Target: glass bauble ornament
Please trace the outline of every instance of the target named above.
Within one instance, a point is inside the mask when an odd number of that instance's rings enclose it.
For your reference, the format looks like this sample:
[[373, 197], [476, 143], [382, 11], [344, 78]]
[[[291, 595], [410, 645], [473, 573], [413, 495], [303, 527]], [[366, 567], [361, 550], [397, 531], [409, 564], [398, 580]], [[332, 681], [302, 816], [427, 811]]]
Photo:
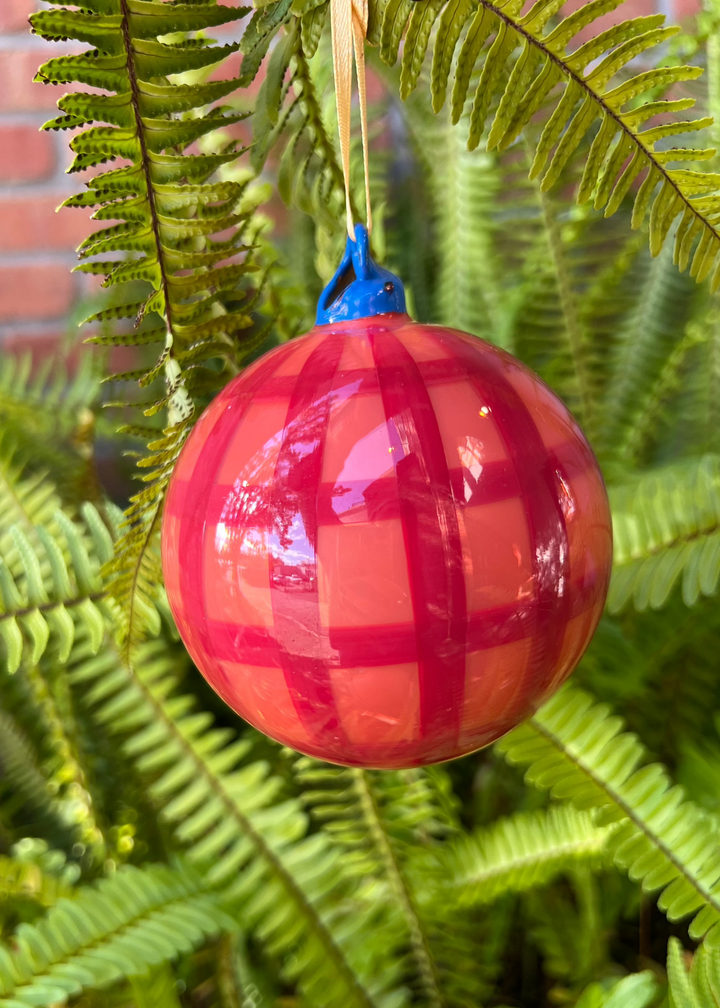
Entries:
[[199, 669], [224, 700], [248, 722], [295, 750], [336, 763], [377, 768], [407, 767], [451, 759], [487, 745], [526, 718], [560, 686], [578, 662], [596, 627], [606, 597], [611, 561], [611, 522], [603, 481], [590, 447], [566, 408], [541, 380], [509, 354], [468, 334], [410, 320], [399, 280], [369, 259], [366, 233], [358, 226], [357, 237], [320, 302], [319, 323], [311, 332], [267, 353], [227, 386], [200, 418], [179, 458], [169, 490], [163, 525], [163, 559], [168, 595], [181, 635]]

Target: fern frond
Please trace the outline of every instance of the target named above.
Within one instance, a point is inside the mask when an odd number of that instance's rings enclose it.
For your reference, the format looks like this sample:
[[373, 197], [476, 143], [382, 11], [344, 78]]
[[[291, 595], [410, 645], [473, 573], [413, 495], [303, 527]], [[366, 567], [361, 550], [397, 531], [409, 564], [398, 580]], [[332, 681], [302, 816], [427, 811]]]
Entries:
[[658, 764], [642, 765], [646, 753], [634, 734], [622, 733], [622, 719], [611, 715], [607, 705], [595, 705], [589, 695], [577, 689], [563, 689], [535, 717], [496, 744], [510, 763], [526, 766], [525, 781], [550, 791], [553, 797], [571, 801], [578, 809], [599, 809], [602, 823], [620, 823], [610, 840], [614, 859], [645, 892], [659, 892], [658, 905], [672, 922], [692, 915], [689, 932], [696, 939], [704, 938], [713, 948], [720, 943], [720, 854], [714, 821], [683, 796], [682, 788], [672, 785], [664, 769]]
[[0, 360], [0, 437], [14, 447], [16, 460], [31, 466], [33, 471], [50, 473], [66, 502], [76, 504], [83, 499], [97, 500], [99, 496], [97, 481], [92, 469], [87, 448], [95, 429], [95, 411], [99, 396], [99, 361], [89, 354], [83, 354], [71, 377], [61, 356], [36, 362], [30, 354], [16, 355], [5, 352]]
[[29, 472], [23, 464], [17, 460], [17, 446], [5, 439], [0, 445], [0, 547], [13, 572], [17, 574], [19, 557], [10, 530], [15, 525], [36, 545], [40, 544], [35, 529], [40, 526], [49, 529], [53, 535], [59, 535], [60, 531], [54, 516], [62, 509], [62, 503], [54, 484], [42, 474]]
[[[696, 392], [692, 387], [686, 388], [683, 380], [690, 364], [696, 359], [699, 349], [708, 343], [711, 333], [710, 326], [690, 322], [686, 327], [682, 338], [671, 351], [644, 399], [642, 410], [625, 440], [623, 448], [623, 461], [632, 466], [641, 464], [653, 448], [663, 441], [666, 427], [674, 425], [675, 418], [673, 414], [678, 394], [682, 396]], [[691, 424], [695, 418], [689, 409], [687, 419]], [[706, 419], [707, 414], [703, 408], [702, 422]]]
[[[622, 72], [634, 58], [672, 37], [680, 29], [663, 27], [661, 14], [630, 19], [606, 30], [568, 53], [567, 49], [579, 32], [619, 5], [619, 0], [597, 0], [568, 15], [557, 26], [551, 21], [560, 8], [556, 0], [540, 0], [524, 13], [520, 0], [480, 0], [456, 61], [453, 121], [461, 116], [472, 72], [487, 39], [491, 37], [470, 112], [469, 149], [474, 149], [480, 141], [494, 96], [499, 97], [489, 134], [488, 148], [503, 150], [515, 140], [545, 104], [552, 110], [536, 148], [530, 176], [540, 178], [543, 191], [554, 185], [585, 136], [596, 130], [577, 195], [580, 202], [591, 200], [608, 215], [616, 211], [639, 175], [645, 177], [634, 199], [633, 227], [639, 227], [650, 210], [650, 248], [657, 255], [677, 218], [682, 219], [674, 240], [675, 255], [683, 271], [697, 242], [690, 271], [700, 281], [713, 272], [712, 288], [720, 284], [720, 270], [715, 269], [720, 251], [720, 233], [716, 227], [720, 206], [720, 176], [670, 165], [709, 159], [715, 151], [688, 146], [667, 146], [681, 134], [704, 129], [713, 121], [709, 118], [652, 125], [662, 111], [682, 111], [690, 107], [691, 101], [665, 103], [654, 100], [635, 105], [636, 98], [652, 92], [653, 99], [674, 83], [694, 79], [702, 72], [698, 66], [664, 66], [628, 77]], [[400, 37], [408, 31], [402, 56], [401, 97], [406, 97], [417, 82], [433, 24], [440, 17], [435, 43], [432, 85], [434, 108], [439, 109], [444, 101], [452, 59], [464, 22], [473, 14], [473, 7], [449, 4], [441, 17], [442, 2], [418, 7], [410, 3], [388, 3], [383, 15], [381, 58], [390, 65], [396, 62]]]
[[127, 651], [147, 633], [154, 635], [159, 631], [159, 623], [155, 604], [162, 579], [159, 545], [160, 524], [165, 493], [176, 461], [191, 429], [191, 417], [187, 417], [165, 430], [161, 437], [148, 442], [148, 453], [139, 463], [140, 467], [150, 469], [141, 478], [148, 486], [131, 497], [112, 556], [107, 558], [101, 573], [108, 582], [108, 590], [119, 604], [118, 631]]
[[293, 205], [310, 216], [328, 233], [338, 232], [345, 184], [331, 135], [323, 117], [321, 92], [310, 62], [320, 38], [319, 28], [328, 10], [328, 3], [316, 6], [300, 4], [297, 16], [291, 16], [296, 9], [284, 0], [262, 9], [284, 10], [285, 33], [274, 49], [259, 95], [254, 120], [254, 145], [250, 159], [256, 171], [261, 169], [273, 147], [282, 142], [283, 148], [279, 163], [277, 181], [279, 194], [288, 205]]
[[672, 936], [668, 941], [667, 971], [670, 991], [675, 1008], [705, 1008], [720, 1003], [720, 950], [703, 943], [692, 956], [689, 970], [684, 960], [686, 954], [678, 938]]
[[[0, 635], [4, 641], [8, 672], [15, 673], [25, 656], [30, 664], [36, 665], [52, 640], [56, 645], [61, 663], [67, 659], [74, 640], [77, 625], [84, 627], [95, 650], [99, 648], [105, 633], [108, 610], [104, 614], [97, 605], [106, 596], [99, 574], [100, 563], [112, 552], [112, 540], [97, 511], [89, 502], [82, 509], [87, 522], [83, 528], [68, 518], [64, 511], [58, 509], [52, 515], [52, 521], [59, 534], [53, 535], [44, 524], [32, 527], [36, 546], [20, 525], [12, 525], [0, 540]], [[35, 490], [47, 493], [46, 485], [36, 483]], [[10, 547], [3, 551], [4, 542]]]
[[187, 867], [178, 865], [174, 868], [153, 865], [142, 869], [124, 865], [111, 877], [79, 890], [72, 900], [63, 896], [38, 923], [20, 925], [13, 936], [13, 948], [0, 947], [0, 1004], [5, 1008], [36, 1005], [62, 1004], [87, 988], [105, 988], [125, 977], [145, 973], [149, 968], [190, 950], [225, 928], [234, 926], [232, 920], [219, 908], [217, 898], [207, 892], [201, 877]]
[[428, 837], [443, 828], [444, 815], [437, 802], [431, 776], [421, 770], [380, 772], [331, 766], [303, 756], [296, 764], [297, 780], [307, 788], [301, 796], [333, 840], [347, 850], [346, 858], [359, 874], [371, 873], [385, 880], [395, 912], [395, 927], [405, 931], [414, 967], [411, 981], [425, 1004], [438, 1006], [443, 1003], [440, 978], [430, 942], [427, 924], [419, 913], [411, 880], [407, 877], [406, 862], [414, 845], [421, 843], [417, 833], [420, 827]]
[[[266, 763], [239, 764], [248, 748], [248, 741], [232, 739], [232, 731], [213, 727], [211, 715], [196, 711], [191, 697], [176, 695], [172, 664], [159, 640], [140, 649], [131, 666], [110, 645], [95, 658], [79, 649], [72, 658], [71, 681], [81, 690], [102, 730], [126, 734], [123, 750], [149, 782], [149, 795], [173, 829], [176, 841], [188, 847], [189, 859], [205, 868], [208, 884], [225, 886], [225, 899], [242, 901], [244, 918], [272, 953], [284, 957], [288, 976], [321, 1005], [347, 1004], [393, 1008], [404, 1000], [387, 953], [393, 943], [373, 905], [365, 906], [357, 901], [343, 912], [339, 900], [348, 881], [339, 861], [339, 851], [331, 847], [322, 833], [304, 837], [307, 821], [295, 801], [276, 802], [280, 780], [269, 777]], [[353, 937], [357, 928], [376, 927], [376, 940], [357, 947]]]
[[40, 766], [36, 751], [28, 738], [10, 714], [5, 709], [0, 709], [0, 770], [5, 787], [11, 789], [15, 805], [28, 806], [37, 831], [44, 832], [44, 827], [64, 840], [73, 834], [52, 786]]
[[[242, 238], [252, 212], [242, 207], [244, 184], [210, 180], [217, 168], [239, 156], [234, 144], [218, 155], [184, 154], [186, 149], [203, 135], [245, 117], [227, 106], [206, 107], [232, 89], [232, 82], [172, 85], [164, 78], [214, 65], [240, 46], [214, 46], [201, 36], [189, 39], [186, 34], [243, 18], [247, 10], [210, 3], [172, 6], [138, 0], [93, 0], [80, 12], [57, 7], [31, 16], [33, 31], [47, 39], [76, 39], [97, 47], [78, 55], [50, 60], [39, 69], [36, 80], [55, 83], [76, 81], [105, 89], [110, 94], [67, 93], [58, 103], [65, 116], [46, 124], [46, 128], [90, 126], [75, 135], [70, 145], [76, 156], [69, 171], [78, 171], [118, 159], [130, 160], [128, 165], [97, 174], [87, 184], [87, 193], [67, 199], [66, 206], [96, 206], [95, 219], [121, 221], [93, 233], [79, 248], [80, 269], [105, 275], [104, 287], [141, 279], [151, 288], [140, 303], [120, 304], [91, 319], [135, 317], [137, 326], [147, 316], [158, 316], [164, 330], [163, 348], [155, 363], [138, 374], [112, 376], [118, 381], [139, 379], [141, 387], [164, 381], [165, 395], [157, 394], [145, 410], [147, 416], [167, 410], [167, 437], [178, 451], [195, 410], [193, 397], [221, 384], [234, 372], [245, 354], [236, 334], [253, 326], [252, 318], [237, 306], [245, 296], [244, 281], [253, 267]], [[150, 486], [137, 495], [128, 517], [128, 530], [118, 544], [109, 590], [123, 607], [123, 630], [130, 644], [146, 630], [147, 607], [144, 588], [155, 578], [154, 562], [145, 555], [152, 546], [172, 461], [149, 477]], [[121, 260], [94, 257], [117, 252], [126, 253]], [[185, 33], [183, 42], [167, 40], [168, 34]], [[144, 464], [155, 469], [158, 460], [153, 454]], [[239, 255], [232, 270], [221, 264]], [[119, 343], [134, 343], [125, 335]], [[228, 231], [231, 237], [212, 238]]]
[[491, 153], [470, 154], [464, 150], [459, 128], [446, 125], [442, 145], [437, 145], [438, 149], [426, 152], [430, 161], [437, 205], [437, 224], [440, 248], [440, 271], [437, 282], [438, 321], [489, 340], [507, 348], [507, 316], [498, 277], [501, 267], [493, 242], [494, 221], [491, 210], [499, 194], [501, 178], [495, 157]]
[[620, 611], [631, 598], [637, 609], [660, 608], [665, 604], [674, 585], [682, 576], [682, 597], [687, 606], [695, 605], [700, 595], [713, 595], [720, 571], [720, 462], [715, 455], [706, 455], [702, 459], [674, 464], [643, 475], [628, 484], [610, 488], [614, 536], [614, 568], [608, 604], [611, 612]]
[[86, 856], [87, 863], [95, 865], [102, 863], [106, 855], [106, 841], [97, 821], [97, 812], [90, 792], [82, 753], [78, 749], [78, 726], [68, 695], [67, 682], [64, 677], [50, 674], [44, 669], [28, 664], [23, 670], [21, 700], [26, 727], [32, 731], [47, 779], [48, 790], [55, 795], [54, 806], [72, 831]]
[[518, 813], [453, 844], [442, 858], [444, 873], [443, 889], [448, 886], [462, 905], [492, 903], [507, 892], [518, 892], [545, 885], [557, 875], [584, 863], [601, 867], [612, 828], [596, 826], [591, 815], [576, 810], [569, 806], [563, 805], [531, 813]]
[[322, 827], [344, 851], [344, 861], [353, 872], [383, 883], [383, 899], [391, 913], [393, 932], [405, 953], [405, 981], [423, 1004], [439, 1004], [455, 1008], [482, 1001], [490, 992], [510, 921], [499, 906], [493, 923], [447, 897], [451, 882], [441, 856], [441, 839], [460, 830], [447, 776], [441, 767], [392, 772], [380, 772], [336, 767], [303, 757], [294, 765], [298, 781], [303, 787], [302, 798]]
[[673, 262], [669, 249], [665, 249], [648, 267], [645, 281], [638, 295], [634, 309], [616, 341], [605, 395], [602, 400], [597, 428], [597, 441], [603, 455], [617, 458], [627, 454], [641, 417], [650, 406], [655, 386], [676, 349], [682, 342], [693, 305], [693, 283], [681, 274]]

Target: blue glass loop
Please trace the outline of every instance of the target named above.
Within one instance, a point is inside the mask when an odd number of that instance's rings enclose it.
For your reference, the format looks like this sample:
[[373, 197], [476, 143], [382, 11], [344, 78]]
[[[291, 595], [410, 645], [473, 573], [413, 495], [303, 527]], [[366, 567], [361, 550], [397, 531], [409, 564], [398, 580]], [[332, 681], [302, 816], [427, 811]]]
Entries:
[[345, 253], [337, 271], [319, 298], [316, 320], [317, 325], [363, 318], [386, 313], [398, 312], [402, 313], [406, 310], [404, 289], [401, 281], [395, 274], [377, 265], [370, 256], [368, 232], [364, 225], [356, 224], [355, 229], [355, 241], [347, 238]]

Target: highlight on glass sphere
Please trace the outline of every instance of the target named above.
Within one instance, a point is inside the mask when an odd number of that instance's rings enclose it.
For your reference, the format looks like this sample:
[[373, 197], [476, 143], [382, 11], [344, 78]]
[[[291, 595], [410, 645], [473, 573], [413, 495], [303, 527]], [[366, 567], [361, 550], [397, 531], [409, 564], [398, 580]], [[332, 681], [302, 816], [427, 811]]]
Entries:
[[533, 713], [573, 671], [595, 630], [606, 596], [611, 562], [611, 525], [606, 493], [595, 458], [569, 411], [542, 381], [511, 355], [473, 336], [443, 327], [414, 323], [406, 313], [401, 282], [369, 258], [366, 232], [359, 226], [337, 273], [322, 295], [315, 329], [263, 356], [227, 386], [201, 417], [180, 456], [169, 489], [163, 525], [163, 561], [170, 604], [187, 649], [207, 681], [240, 716], [276, 740], [310, 756], [347, 765], [382, 768], [410, 767], [451, 759], [488, 745]]

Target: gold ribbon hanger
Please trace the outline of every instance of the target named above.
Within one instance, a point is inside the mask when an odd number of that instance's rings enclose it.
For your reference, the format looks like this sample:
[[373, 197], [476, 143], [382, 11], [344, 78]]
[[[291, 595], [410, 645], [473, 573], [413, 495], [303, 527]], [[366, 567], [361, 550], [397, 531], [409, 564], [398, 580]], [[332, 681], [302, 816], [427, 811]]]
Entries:
[[345, 191], [347, 230], [351, 240], [356, 241], [350, 195], [350, 142], [353, 54], [355, 59], [361, 120], [367, 227], [369, 233], [372, 227], [369, 180], [367, 108], [364, 48], [368, 19], [368, 0], [331, 0], [332, 47], [340, 148]]

